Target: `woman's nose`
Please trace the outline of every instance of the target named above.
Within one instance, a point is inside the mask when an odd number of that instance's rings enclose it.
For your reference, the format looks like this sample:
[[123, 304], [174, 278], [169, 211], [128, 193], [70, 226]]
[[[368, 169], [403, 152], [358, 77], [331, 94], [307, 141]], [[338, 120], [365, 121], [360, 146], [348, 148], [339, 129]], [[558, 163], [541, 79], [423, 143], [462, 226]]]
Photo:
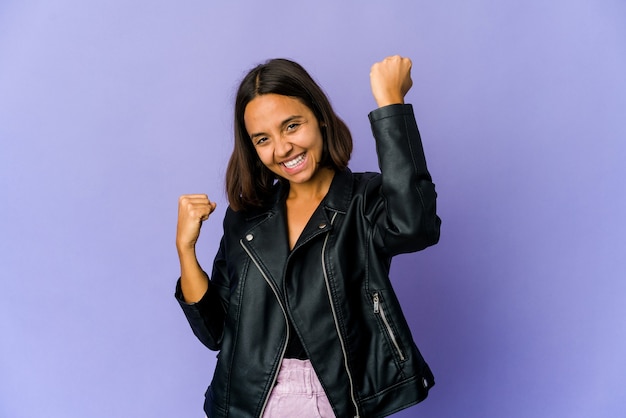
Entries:
[[293, 146], [288, 140], [284, 138], [280, 138], [277, 142], [276, 140], [276, 146], [275, 151], [277, 156], [282, 157], [288, 156], [291, 152], [293, 150]]

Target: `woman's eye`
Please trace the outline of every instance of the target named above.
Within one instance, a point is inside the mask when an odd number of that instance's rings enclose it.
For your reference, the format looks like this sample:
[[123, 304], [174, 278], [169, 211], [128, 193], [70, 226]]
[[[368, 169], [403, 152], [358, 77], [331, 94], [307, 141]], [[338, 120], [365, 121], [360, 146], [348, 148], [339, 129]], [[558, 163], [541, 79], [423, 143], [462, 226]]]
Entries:
[[299, 125], [300, 124], [294, 123], [287, 125], [287, 131], [292, 131], [296, 129]]
[[257, 138], [255, 141], [255, 145], [260, 145], [267, 141], [268, 138], [266, 137], [260, 137], [262, 138]]

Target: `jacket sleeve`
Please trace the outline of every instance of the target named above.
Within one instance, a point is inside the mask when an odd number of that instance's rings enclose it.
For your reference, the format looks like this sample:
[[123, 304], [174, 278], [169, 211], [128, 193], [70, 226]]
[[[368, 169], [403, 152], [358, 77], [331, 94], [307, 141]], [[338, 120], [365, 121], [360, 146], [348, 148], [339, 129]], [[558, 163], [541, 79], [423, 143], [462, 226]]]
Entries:
[[179, 278], [176, 287], [175, 296], [183, 311], [196, 337], [207, 347], [212, 350], [220, 350], [223, 334], [225, 318], [228, 307], [228, 300], [229, 288], [227, 282], [228, 275], [227, 272], [226, 262], [223, 256], [224, 252], [224, 239], [222, 238], [219, 250], [214, 260], [213, 269], [208, 290], [199, 302], [189, 304], [185, 302], [183, 297]]
[[369, 114], [372, 131], [375, 138], [379, 165], [382, 174], [375, 206], [371, 219], [374, 227], [374, 241], [377, 246], [390, 255], [417, 251], [437, 243], [439, 239], [441, 221], [436, 212], [436, 196], [435, 187], [427, 168], [422, 144], [411, 104], [395, 104], [376, 109]]

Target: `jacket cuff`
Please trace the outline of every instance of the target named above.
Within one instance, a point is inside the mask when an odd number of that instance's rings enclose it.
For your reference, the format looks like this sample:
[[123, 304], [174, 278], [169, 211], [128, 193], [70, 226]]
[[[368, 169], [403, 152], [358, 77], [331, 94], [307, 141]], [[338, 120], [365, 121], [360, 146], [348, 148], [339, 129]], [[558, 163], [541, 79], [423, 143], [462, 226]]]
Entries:
[[402, 115], [409, 115], [413, 116], [413, 108], [411, 104], [393, 104], [385, 106], [376, 109], [370, 112], [368, 116], [371, 123], [390, 117]]
[[191, 303], [187, 303], [185, 300], [182, 291], [181, 281], [180, 277], [177, 281], [175, 291], [175, 297], [178, 302], [182, 308], [186, 312], [199, 312], [209, 305], [209, 291], [207, 290], [201, 299], [197, 302]]

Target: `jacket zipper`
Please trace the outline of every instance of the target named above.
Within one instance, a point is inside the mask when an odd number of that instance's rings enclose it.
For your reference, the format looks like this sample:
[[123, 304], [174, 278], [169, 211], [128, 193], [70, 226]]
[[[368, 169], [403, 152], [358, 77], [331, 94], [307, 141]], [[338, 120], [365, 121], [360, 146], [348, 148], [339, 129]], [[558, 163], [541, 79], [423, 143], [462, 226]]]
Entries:
[[[285, 318], [287, 333], [286, 340], [284, 341], [289, 341], [290, 333], [290, 329], [288, 317], [284, 306], [283, 305], [276, 289], [272, 283], [268, 278], [265, 273], [261, 268], [257, 261], [246, 247], [243, 242], [243, 240], [240, 240], [240, 244], [256, 266], [261, 273], [264, 279], [268, 284], [272, 290], [277, 300]], [[259, 417], [263, 416], [265, 410], [271, 394], [272, 390], [270, 389], [264, 401], [262, 409]], [[287, 343], [285, 343], [280, 356], [279, 369], [283, 359], [287, 348]], [[272, 388], [275, 386], [278, 375], [279, 370], [277, 370], [274, 374], [270, 388]]]
[[[322, 249], [322, 265], [326, 287], [333, 317], [333, 319], [339, 339], [344, 359], [344, 365], [349, 380], [351, 400], [355, 409], [356, 414], [354, 418], [359, 418], [359, 413], [358, 404], [356, 400], [355, 393], [354, 384], [348, 363], [347, 353], [344, 340], [339, 327], [336, 310], [334, 305], [327, 272], [326, 268], [325, 259], [326, 246], [330, 235], [330, 230], [325, 237]], [[332, 225], [338, 212], [335, 212], [330, 222]]]
[[400, 347], [394, 332], [387, 318], [381, 302], [380, 301], [379, 293], [375, 292], [373, 295], [373, 305], [374, 313], [380, 315], [381, 318], [385, 326], [387, 332], [398, 354], [401, 361], [404, 361], [405, 359], [404, 355]]

